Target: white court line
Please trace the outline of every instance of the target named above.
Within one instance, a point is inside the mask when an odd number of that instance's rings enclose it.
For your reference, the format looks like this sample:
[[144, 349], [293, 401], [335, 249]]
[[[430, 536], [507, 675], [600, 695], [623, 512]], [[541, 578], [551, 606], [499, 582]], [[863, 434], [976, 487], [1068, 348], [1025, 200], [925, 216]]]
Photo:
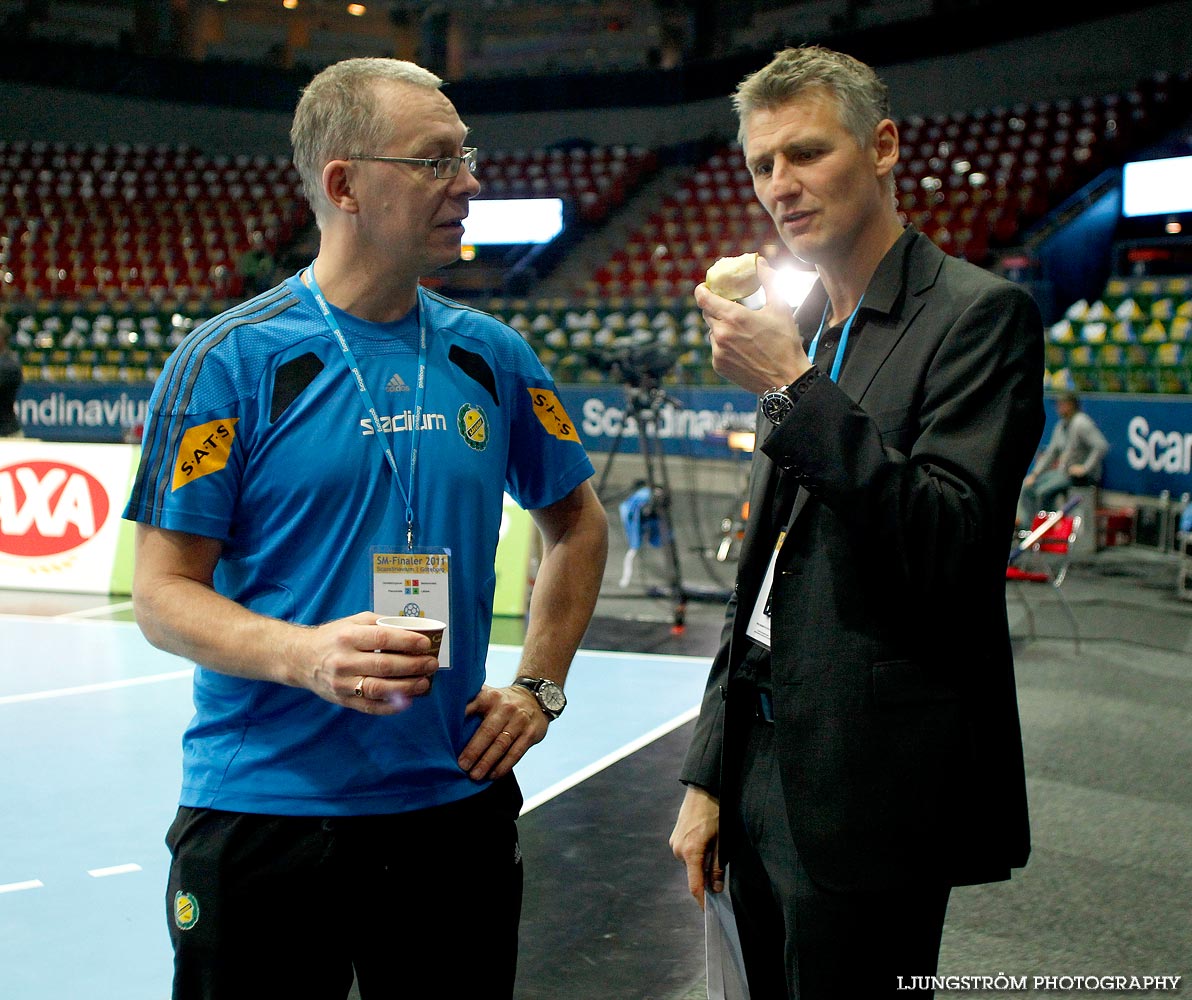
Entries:
[[50, 624], [55, 625], [75, 623], [84, 626], [108, 626], [124, 628], [139, 629], [136, 621], [127, 621], [116, 619], [109, 620], [105, 619], [95, 620], [71, 617], [78, 614], [74, 612], [55, 615], [40, 615], [17, 613], [0, 612], [0, 624], [8, 622], [16, 622], [36, 624]]
[[96, 617], [115, 612], [130, 610], [134, 607], [131, 600], [110, 605], [72, 612], [68, 612], [52, 616], [53, 620], [72, 619], [84, 619]]
[[44, 887], [44, 883], [36, 879], [26, 881], [0, 885], [0, 894], [20, 891]]
[[700, 706], [697, 705], [660, 726], [567, 777], [528, 799], [523, 806], [521, 813], [523, 816], [527, 813], [599, 772], [651, 743], [698, 716]]
[[104, 691], [179, 679], [193, 676], [193, 668], [135, 678], [131, 678], [58, 689], [54, 689], [13, 695], [0, 696], [0, 705], [49, 699]]
[[140, 865], [133, 863], [119, 865], [94, 869], [87, 872], [91, 877], [100, 878], [130, 873], [139, 872], [143, 870]]
[[[712, 657], [681, 654], [661, 654], [594, 649], [583, 647], [576, 651], [576, 659], [584, 654], [611, 659], [626, 659], [655, 661], [700, 662], [710, 665]], [[520, 653], [524, 646], [491, 643], [488, 648], [495, 651]]]

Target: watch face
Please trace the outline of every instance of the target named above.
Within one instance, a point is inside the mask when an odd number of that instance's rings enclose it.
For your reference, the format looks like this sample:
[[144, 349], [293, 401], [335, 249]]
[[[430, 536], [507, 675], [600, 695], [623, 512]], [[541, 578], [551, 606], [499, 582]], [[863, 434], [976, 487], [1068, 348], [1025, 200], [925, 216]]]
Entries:
[[540, 686], [537, 693], [544, 707], [553, 712], [561, 712], [567, 702], [566, 698], [561, 688], [556, 684], [550, 681], [544, 681]]
[[761, 408], [764, 415], [772, 422], [776, 424], [780, 423], [793, 406], [793, 402], [787, 394], [779, 391], [770, 391], [762, 397]]

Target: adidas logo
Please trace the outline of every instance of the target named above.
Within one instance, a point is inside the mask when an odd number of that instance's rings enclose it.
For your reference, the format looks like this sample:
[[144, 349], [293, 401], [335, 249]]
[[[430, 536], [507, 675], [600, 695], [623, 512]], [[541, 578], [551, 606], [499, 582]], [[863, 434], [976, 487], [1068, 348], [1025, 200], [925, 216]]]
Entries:
[[402, 392], [409, 392], [410, 388], [400, 375], [395, 373], [389, 380], [384, 391], [391, 393]]

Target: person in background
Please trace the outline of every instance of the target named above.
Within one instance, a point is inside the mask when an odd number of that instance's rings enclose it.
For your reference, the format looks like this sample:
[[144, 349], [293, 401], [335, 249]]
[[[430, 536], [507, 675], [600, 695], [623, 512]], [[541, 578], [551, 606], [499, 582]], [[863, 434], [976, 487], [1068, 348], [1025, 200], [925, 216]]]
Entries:
[[[185, 734], [181, 806], [166, 838], [172, 857], [166, 903], [175, 957], [174, 998], [346, 997], [355, 977], [362, 997], [512, 997], [523, 870], [515, 823], [522, 801], [512, 770], [566, 706], [562, 685], [594, 607], [605, 562], [608, 523], [588, 481], [594, 471], [548, 374], [519, 335], [493, 318], [421, 288], [419, 278], [458, 259], [468, 203], [480, 190], [466, 128], [432, 72], [400, 60], [362, 57], [333, 64], [313, 78], [298, 103], [291, 134], [295, 161], [321, 231], [317, 259], [272, 289], [197, 327], [168, 361], [151, 399], [140, 466], [124, 516], [137, 522], [133, 599], [139, 624], [151, 643], [195, 662], [194, 717]], [[530, 511], [544, 539], [517, 678], [502, 687], [485, 683], [496, 552], [505, 490]], [[377, 624], [381, 614], [446, 620], [443, 648], [433, 657], [425, 635]]]
[[1024, 480], [1019, 502], [1018, 521], [1028, 527], [1037, 511], [1055, 509], [1059, 496], [1074, 486], [1096, 485], [1100, 482], [1103, 460], [1109, 448], [1106, 438], [1088, 415], [1082, 411], [1079, 398], [1075, 393], [1063, 393], [1056, 399], [1057, 420], [1047, 445]]
[[757, 999], [926, 996], [920, 977], [933, 976], [951, 887], [1006, 878], [1029, 857], [1029, 832], [1024, 767], [1004, 590], [1005, 549], [1020, 484], [1042, 425], [1043, 330], [1036, 303], [1019, 287], [947, 255], [897, 215], [892, 181], [900, 144], [884, 85], [870, 67], [842, 53], [810, 46], [784, 51], [737, 87], [739, 136], [756, 193], [792, 254], [815, 265], [820, 280], [793, 316], [766, 261], [757, 265], [767, 302], [756, 312], [697, 285], [695, 297], [709, 325], [715, 369], [759, 398], [758, 447], [753, 461], [749, 523], [725, 625], [681, 778], [687, 788], [670, 841], [696, 899], [729, 886], [751, 995]]
[[19, 358], [10, 346], [11, 328], [5, 320], [0, 317], [0, 437], [14, 438], [24, 436], [16, 405], [16, 400], [23, 382], [23, 373]]
[[275, 260], [269, 252], [262, 232], [254, 231], [250, 238], [250, 246], [239, 257], [236, 262], [236, 269], [243, 279], [245, 290], [254, 295], [263, 291], [270, 287], [274, 280]]

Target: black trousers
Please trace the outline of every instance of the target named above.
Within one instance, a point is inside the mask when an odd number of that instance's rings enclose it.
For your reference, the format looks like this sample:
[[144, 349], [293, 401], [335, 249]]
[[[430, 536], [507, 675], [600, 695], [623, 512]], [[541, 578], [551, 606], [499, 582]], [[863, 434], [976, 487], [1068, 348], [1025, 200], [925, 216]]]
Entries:
[[742, 760], [739, 807], [721, 821], [735, 824], [728, 878], [752, 1000], [819, 1000], [864, 997], [868, 1000], [931, 996], [931, 992], [909, 990], [913, 976], [934, 976], [950, 886], [940, 884], [873, 893], [834, 892], [813, 881], [802, 864], [792, 838], [774, 750], [774, 724], [755, 719], [750, 723]]
[[515, 823], [523, 799], [512, 775], [461, 801], [407, 814], [328, 818], [270, 816], [181, 807], [166, 839], [173, 856], [166, 899], [170, 934], [175, 952], [174, 1000], [245, 1000], [257, 997], [286, 997], [292, 1000], [334, 1000], [348, 996], [355, 973], [362, 1000], [462, 996], [512, 998], [522, 895], [522, 867]]

